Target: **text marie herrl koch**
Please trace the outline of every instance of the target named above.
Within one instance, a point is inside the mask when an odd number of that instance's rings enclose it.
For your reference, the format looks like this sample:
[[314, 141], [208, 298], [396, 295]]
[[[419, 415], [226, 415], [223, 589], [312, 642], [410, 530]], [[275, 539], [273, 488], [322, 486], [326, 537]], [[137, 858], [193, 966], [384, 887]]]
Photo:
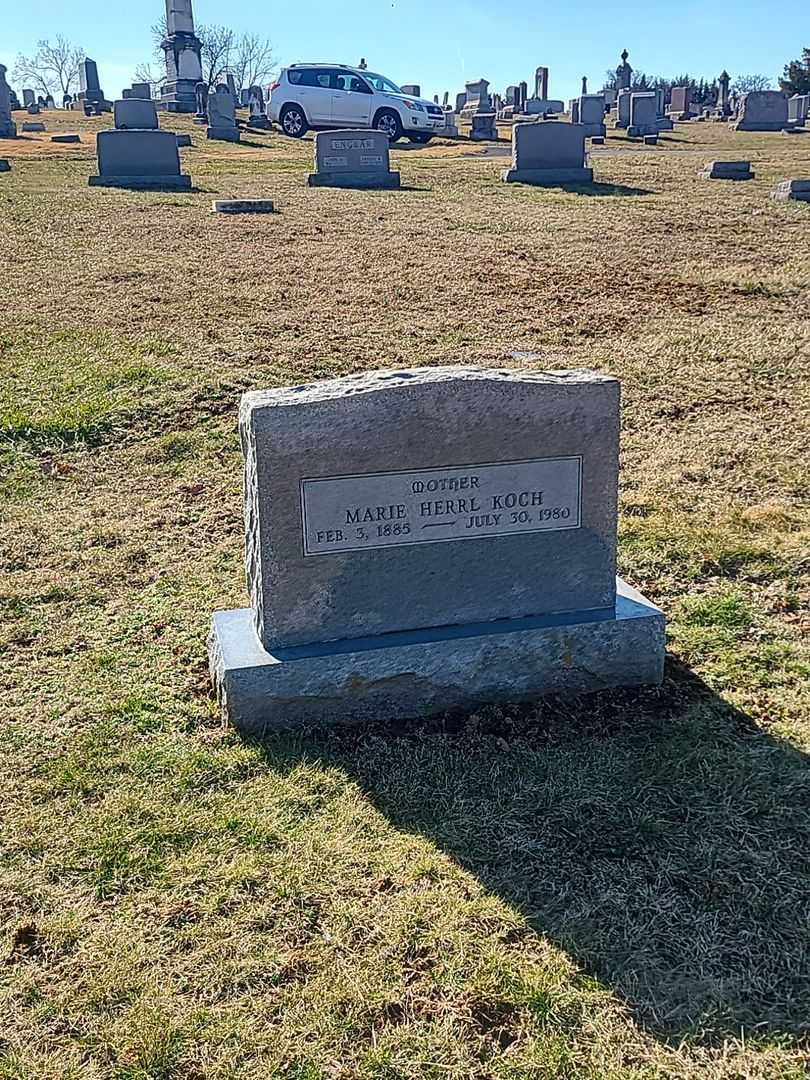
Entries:
[[317, 555], [366, 549], [580, 528], [582, 457], [575, 456], [512, 462], [303, 479], [301, 485], [304, 555]]

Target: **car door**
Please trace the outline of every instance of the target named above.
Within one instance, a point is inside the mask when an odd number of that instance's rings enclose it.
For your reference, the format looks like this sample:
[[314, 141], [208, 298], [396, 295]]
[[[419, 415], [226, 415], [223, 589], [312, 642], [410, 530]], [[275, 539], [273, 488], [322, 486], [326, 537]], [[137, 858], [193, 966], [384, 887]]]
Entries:
[[332, 74], [332, 123], [337, 126], [358, 127], [366, 127], [370, 125], [372, 94], [371, 88], [361, 77], [349, 71], [334, 70]]
[[316, 125], [329, 125], [332, 121], [332, 105], [331, 74], [328, 68], [314, 68], [302, 71], [302, 77], [298, 87], [301, 92], [301, 103], [304, 107], [309, 123]]

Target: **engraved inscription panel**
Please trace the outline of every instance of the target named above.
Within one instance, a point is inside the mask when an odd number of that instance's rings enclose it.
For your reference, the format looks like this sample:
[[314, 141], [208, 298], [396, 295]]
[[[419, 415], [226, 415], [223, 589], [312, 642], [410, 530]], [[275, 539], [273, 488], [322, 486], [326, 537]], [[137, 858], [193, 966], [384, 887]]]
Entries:
[[572, 529], [581, 526], [582, 457], [568, 457], [307, 479], [301, 481], [304, 555], [311, 556], [388, 547]]

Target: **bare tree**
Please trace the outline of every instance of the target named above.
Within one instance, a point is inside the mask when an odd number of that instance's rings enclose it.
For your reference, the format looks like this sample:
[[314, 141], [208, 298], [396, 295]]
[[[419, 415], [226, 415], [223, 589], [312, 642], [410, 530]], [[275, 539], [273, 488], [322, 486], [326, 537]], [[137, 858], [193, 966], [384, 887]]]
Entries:
[[731, 88], [733, 92], [741, 95], [751, 92], [758, 92], [772, 89], [772, 80], [767, 76], [759, 74], [739, 75], [734, 81]]
[[165, 77], [154, 72], [151, 64], [147, 63], [142, 63], [137, 66], [134, 73], [133, 82], [149, 83], [151, 93], [154, 98], [158, 89], [163, 82]]
[[270, 40], [261, 38], [257, 35], [244, 33], [235, 41], [229, 64], [229, 73], [233, 75], [237, 86], [242, 87], [261, 86], [269, 82], [275, 70], [275, 58]]
[[203, 79], [211, 89], [223, 81], [230, 68], [229, 62], [234, 42], [234, 32], [226, 27], [217, 25], [205, 25], [198, 28], [197, 33], [202, 45], [201, 55], [203, 72]]
[[13, 70], [13, 77], [16, 82], [31, 83], [31, 88], [40, 92], [43, 96], [59, 93], [63, 94], [71, 93], [78, 83], [79, 66], [86, 56], [83, 49], [70, 43], [64, 36], [58, 35], [53, 44], [48, 40], [40, 40], [37, 44], [37, 50], [33, 58], [19, 54]]

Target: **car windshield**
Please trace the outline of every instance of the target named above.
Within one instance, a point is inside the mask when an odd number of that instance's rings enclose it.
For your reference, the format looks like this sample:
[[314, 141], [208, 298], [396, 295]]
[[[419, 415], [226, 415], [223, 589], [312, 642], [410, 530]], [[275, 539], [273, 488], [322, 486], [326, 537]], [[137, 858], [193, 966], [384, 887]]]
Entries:
[[403, 92], [398, 86], [388, 79], [381, 75], [370, 73], [364, 70], [363, 75], [376, 91], [389, 93], [402, 94]]

